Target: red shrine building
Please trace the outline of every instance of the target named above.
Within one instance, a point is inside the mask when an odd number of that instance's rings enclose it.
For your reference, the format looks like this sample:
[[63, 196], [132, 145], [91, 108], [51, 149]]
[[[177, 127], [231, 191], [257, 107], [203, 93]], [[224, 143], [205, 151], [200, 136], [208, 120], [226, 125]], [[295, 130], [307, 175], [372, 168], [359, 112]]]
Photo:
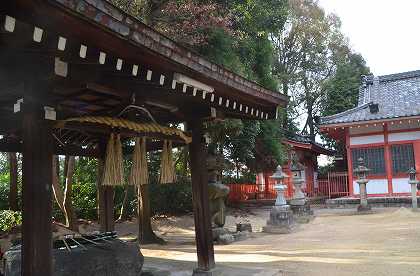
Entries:
[[[303, 165], [302, 176], [305, 181], [303, 187], [303, 191], [310, 196], [318, 192], [318, 187], [318, 164], [317, 159], [319, 155], [333, 155], [333, 152], [325, 148], [321, 145], [315, 142], [311, 141], [308, 137], [295, 134], [289, 134], [282, 142], [287, 148], [288, 158], [288, 162], [282, 166], [283, 170], [289, 177], [284, 180], [285, 184], [288, 188], [285, 194], [287, 198], [293, 197], [294, 188], [291, 180], [292, 172], [292, 159]], [[270, 177], [274, 172], [265, 172], [257, 174], [256, 183], [260, 186], [264, 187], [263, 189], [269, 193], [272, 191], [273, 196], [275, 199], [276, 193], [273, 188], [275, 184], [273, 179]]]
[[367, 189], [368, 194], [372, 196], [379, 196], [400, 195], [410, 193], [410, 188], [407, 171], [413, 166], [420, 173], [420, 71], [415, 71], [376, 77], [372, 75], [362, 77], [357, 107], [335, 115], [320, 118], [320, 131], [330, 137], [345, 144], [345, 158], [347, 162], [349, 192], [350, 196], [359, 194], [359, 188], [354, 176], [353, 171], [359, 158], [363, 158], [367, 167], [371, 169]]

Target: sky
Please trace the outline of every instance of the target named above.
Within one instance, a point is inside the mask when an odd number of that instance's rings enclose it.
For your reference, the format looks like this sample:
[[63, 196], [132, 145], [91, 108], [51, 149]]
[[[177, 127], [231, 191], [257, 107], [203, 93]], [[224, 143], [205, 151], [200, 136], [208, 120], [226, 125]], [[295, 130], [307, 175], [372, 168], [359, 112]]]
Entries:
[[361, 53], [374, 75], [381, 75], [404, 72], [414, 70], [420, 70], [420, 0], [319, 0], [320, 5], [329, 13], [333, 12], [341, 18], [343, 33], [350, 39], [350, 44], [355, 51]]

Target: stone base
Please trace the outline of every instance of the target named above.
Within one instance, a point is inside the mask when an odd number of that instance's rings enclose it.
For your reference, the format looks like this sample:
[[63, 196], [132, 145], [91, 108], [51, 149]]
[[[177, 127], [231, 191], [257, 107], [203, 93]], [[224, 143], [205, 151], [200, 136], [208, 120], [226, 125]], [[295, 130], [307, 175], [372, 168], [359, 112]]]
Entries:
[[278, 226], [268, 225], [263, 227], [263, 232], [273, 234], [287, 234], [291, 233], [296, 230], [296, 226], [295, 225], [283, 226]]
[[225, 228], [219, 227], [215, 228], [212, 229], [213, 240], [217, 240], [220, 236], [227, 234], [230, 234], [229, 230]]
[[370, 212], [371, 210], [371, 206], [369, 205], [365, 206], [359, 205], [358, 204], [357, 211], [362, 213], [365, 212]]
[[306, 202], [302, 205], [291, 205], [291, 208], [293, 212], [294, 218], [297, 223], [309, 223], [313, 218], [314, 220], [314, 214], [310, 207], [310, 203]]
[[306, 204], [307, 203], [305, 198], [300, 198], [302, 199], [291, 199], [289, 203], [290, 205], [291, 206], [301, 206]]
[[270, 218], [267, 222], [267, 226], [263, 227], [263, 231], [268, 233], [285, 234], [292, 232], [295, 228], [295, 225], [293, 213], [289, 205], [283, 205], [281, 206], [274, 206], [270, 213]]
[[243, 231], [253, 232], [252, 229], [252, 225], [249, 223], [238, 223], [240, 224], [236, 224], [237, 232], [245, 232]]
[[214, 228], [212, 229], [213, 235], [213, 240], [219, 244], [225, 245], [230, 244], [234, 242], [246, 240], [249, 236], [249, 232], [247, 231], [230, 232], [228, 229], [224, 228]]
[[220, 270], [216, 268], [209, 270], [203, 270], [196, 268], [198, 269], [194, 269], [192, 276], [217, 276], [222, 274]]

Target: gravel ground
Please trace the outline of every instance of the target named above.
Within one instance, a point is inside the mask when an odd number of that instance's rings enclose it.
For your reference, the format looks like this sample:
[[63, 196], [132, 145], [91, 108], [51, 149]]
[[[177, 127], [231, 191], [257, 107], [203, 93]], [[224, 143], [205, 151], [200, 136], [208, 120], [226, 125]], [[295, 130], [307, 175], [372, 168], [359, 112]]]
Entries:
[[[233, 231], [237, 223], [251, 223], [254, 230], [249, 239], [229, 245], [215, 245], [217, 268], [220, 276], [330, 276], [384, 275], [397, 276], [420, 275], [420, 213], [413, 213], [410, 209], [400, 208], [374, 209], [374, 214], [358, 215], [354, 210], [344, 209], [315, 209], [316, 218], [308, 224], [301, 225], [296, 232], [285, 235], [273, 235], [260, 232], [269, 215], [269, 208], [261, 209], [229, 210], [226, 227]], [[144, 276], [189, 276], [196, 265], [196, 253], [193, 218], [190, 216], [161, 218], [154, 220], [152, 224], [157, 234], [169, 242], [165, 245], [142, 245], [142, 252], [145, 257]], [[137, 221], [117, 223], [116, 229], [121, 237], [135, 238], [138, 230]], [[90, 232], [98, 227], [96, 223], [87, 223], [80, 226], [81, 232]], [[1, 239], [0, 244], [1, 248], [9, 246], [8, 239]], [[62, 230], [54, 235], [63, 234]]]
[[[385, 275], [390, 276], [420, 275], [420, 213], [414, 213], [409, 209], [402, 208], [396, 209], [387, 209], [375, 209], [374, 214], [364, 215], [358, 215], [352, 210], [332, 210], [324, 209], [316, 210], [316, 218], [308, 224], [303, 225], [294, 233], [286, 235], [271, 235], [259, 232], [253, 233], [250, 239], [225, 246], [215, 245], [217, 265], [224, 275], [249, 275], [272, 276], [276, 275], [309, 276]], [[153, 245], [143, 246], [142, 251], [146, 258], [145, 265], [146, 270], [156, 272], [147, 275], [190, 275], [196, 260], [194, 241], [193, 221], [190, 215], [185, 217], [161, 219], [154, 223], [157, 232], [167, 240], [168, 244], [164, 246]], [[236, 222], [250, 222], [256, 231], [260, 231], [264, 225], [269, 213], [269, 209], [251, 209], [246, 212], [242, 211], [231, 211], [227, 221], [227, 228], [233, 228]], [[119, 225], [121, 232], [127, 231], [127, 224]], [[161, 274], [156, 271], [167, 271]]]

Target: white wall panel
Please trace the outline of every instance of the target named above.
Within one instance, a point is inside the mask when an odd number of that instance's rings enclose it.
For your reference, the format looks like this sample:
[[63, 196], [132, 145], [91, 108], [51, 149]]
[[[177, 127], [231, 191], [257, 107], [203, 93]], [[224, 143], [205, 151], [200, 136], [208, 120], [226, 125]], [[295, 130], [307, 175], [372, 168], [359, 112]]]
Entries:
[[420, 131], [413, 131], [411, 132], [392, 133], [389, 134], [389, 142], [405, 141], [410, 140], [419, 140], [420, 138]]
[[369, 144], [380, 143], [384, 143], [384, 135], [371, 135], [369, 136], [351, 137], [350, 138], [350, 145], [360, 145]]
[[409, 179], [407, 178], [398, 178], [396, 179], [392, 179], [393, 191], [395, 193], [409, 193], [411, 192], [411, 188], [408, 182]]
[[[388, 183], [387, 179], [372, 179], [368, 182], [367, 187], [367, 193], [370, 194], [384, 194], [388, 193]], [[359, 186], [356, 181], [353, 181], [353, 188], [354, 194], [358, 194], [360, 193]]]

